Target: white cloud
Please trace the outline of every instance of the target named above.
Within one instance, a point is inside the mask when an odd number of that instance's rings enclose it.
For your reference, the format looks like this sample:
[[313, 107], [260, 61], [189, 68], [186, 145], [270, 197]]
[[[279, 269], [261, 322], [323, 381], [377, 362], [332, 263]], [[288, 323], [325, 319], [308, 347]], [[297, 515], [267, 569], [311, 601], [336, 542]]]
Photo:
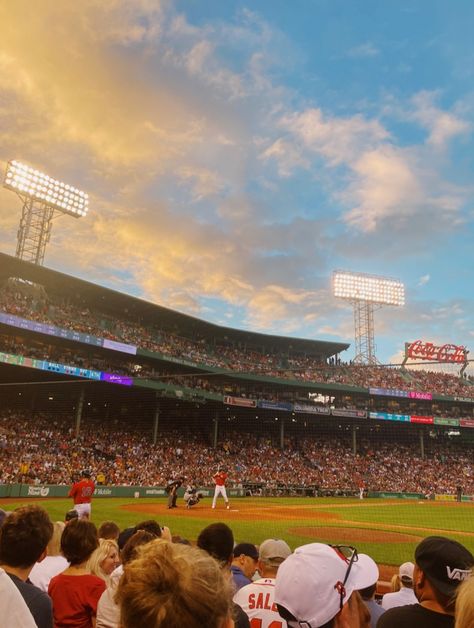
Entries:
[[380, 52], [378, 48], [371, 42], [366, 42], [362, 44], [351, 48], [348, 52], [348, 56], [357, 58], [372, 57], [377, 56]]
[[320, 109], [312, 108], [300, 113], [290, 114], [282, 118], [280, 125], [304, 144], [307, 149], [322, 156], [330, 166], [334, 166], [349, 162], [358, 157], [363, 150], [367, 150], [376, 146], [389, 138], [389, 132], [376, 120], [368, 120], [360, 115], [345, 118], [325, 115]]
[[417, 285], [420, 287], [426, 285], [430, 280], [430, 274], [425, 274], [419, 278]]
[[470, 132], [472, 128], [471, 124], [451, 112], [445, 111], [436, 106], [435, 102], [437, 94], [432, 92], [422, 91], [415, 95], [412, 100], [414, 108], [411, 117], [430, 132], [427, 140], [427, 144], [438, 149], [443, 149], [450, 140], [456, 136], [466, 134]]

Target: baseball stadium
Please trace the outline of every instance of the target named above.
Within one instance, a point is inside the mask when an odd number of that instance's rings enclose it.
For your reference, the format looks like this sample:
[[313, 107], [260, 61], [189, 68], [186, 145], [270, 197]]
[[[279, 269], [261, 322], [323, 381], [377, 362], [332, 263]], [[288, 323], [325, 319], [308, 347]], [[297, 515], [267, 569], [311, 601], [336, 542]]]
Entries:
[[[293, 548], [312, 541], [354, 545], [378, 562], [381, 582], [387, 582], [402, 562], [412, 560], [415, 546], [427, 535], [447, 535], [474, 551], [474, 384], [463, 372], [458, 359], [451, 373], [420, 368], [346, 363], [342, 356], [350, 343], [300, 339], [225, 328], [5, 254], [0, 254], [0, 374], [2, 404], [0, 414], [0, 505], [6, 512], [24, 504], [40, 502], [54, 520], [62, 520], [72, 505], [69, 489], [85, 469], [95, 481], [91, 515], [94, 522], [113, 520], [122, 528], [152, 517], [174, 534], [193, 542], [208, 523], [221, 520], [231, 527], [237, 540], [258, 544], [266, 538], [282, 538]], [[225, 472], [228, 498], [218, 500], [212, 508], [215, 472]], [[199, 499], [188, 507], [182, 496], [188, 484], [198, 488]], [[176, 483], [176, 510], [169, 510], [169, 484]], [[457, 354], [452, 348], [437, 353], [438, 360]], [[421, 343], [412, 343], [419, 356]]]

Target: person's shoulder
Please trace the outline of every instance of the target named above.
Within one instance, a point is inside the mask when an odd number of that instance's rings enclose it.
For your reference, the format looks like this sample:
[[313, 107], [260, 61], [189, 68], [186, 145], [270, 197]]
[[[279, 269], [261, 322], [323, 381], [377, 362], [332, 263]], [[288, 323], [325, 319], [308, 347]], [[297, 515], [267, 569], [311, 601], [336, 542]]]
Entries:
[[377, 628], [389, 628], [403, 626], [407, 628], [412, 625], [409, 621], [412, 617], [417, 623], [419, 620], [419, 613], [422, 608], [419, 604], [411, 604], [409, 605], [399, 606], [385, 610], [385, 611], [381, 616], [377, 623]]

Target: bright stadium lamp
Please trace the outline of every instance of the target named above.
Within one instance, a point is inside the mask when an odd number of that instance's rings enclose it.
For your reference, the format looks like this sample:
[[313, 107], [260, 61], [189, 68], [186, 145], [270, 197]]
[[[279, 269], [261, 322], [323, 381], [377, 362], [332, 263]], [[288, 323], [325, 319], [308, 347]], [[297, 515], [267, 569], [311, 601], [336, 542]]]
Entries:
[[374, 310], [388, 305], [395, 306], [403, 306], [405, 302], [405, 291], [404, 284], [397, 280], [374, 275], [337, 270], [333, 274], [333, 292], [334, 296], [350, 301], [353, 305], [354, 311], [355, 335], [355, 355], [354, 362], [364, 364], [378, 364], [375, 355], [374, 328]]
[[4, 187], [16, 193], [23, 202], [23, 207], [18, 234], [16, 256], [27, 261], [42, 265], [46, 246], [49, 240], [52, 227], [52, 220], [55, 214], [67, 214], [76, 218], [86, 216], [88, 209], [88, 194], [70, 185], [59, 181], [37, 170], [18, 161], [14, 160], [8, 162], [4, 182]]

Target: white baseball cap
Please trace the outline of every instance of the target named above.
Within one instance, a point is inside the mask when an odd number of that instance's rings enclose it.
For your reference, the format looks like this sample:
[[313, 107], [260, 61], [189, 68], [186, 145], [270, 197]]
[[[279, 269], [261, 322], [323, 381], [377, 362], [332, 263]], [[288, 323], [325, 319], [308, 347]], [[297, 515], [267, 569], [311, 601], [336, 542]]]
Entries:
[[347, 580], [343, 586], [350, 563], [341, 546], [334, 546], [318, 543], [311, 543], [297, 548], [280, 566], [276, 577], [275, 602], [289, 611], [298, 621], [287, 621], [289, 627], [304, 628], [315, 628], [322, 626], [336, 616], [340, 609], [342, 590], [343, 603], [347, 602], [354, 590], [360, 590], [372, 585], [378, 580], [379, 571], [376, 563], [367, 554], [359, 554], [352, 564]]
[[414, 563], [410, 562], [406, 562], [399, 566], [399, 575], [400, 579], [413, 581], [414, 566]]

